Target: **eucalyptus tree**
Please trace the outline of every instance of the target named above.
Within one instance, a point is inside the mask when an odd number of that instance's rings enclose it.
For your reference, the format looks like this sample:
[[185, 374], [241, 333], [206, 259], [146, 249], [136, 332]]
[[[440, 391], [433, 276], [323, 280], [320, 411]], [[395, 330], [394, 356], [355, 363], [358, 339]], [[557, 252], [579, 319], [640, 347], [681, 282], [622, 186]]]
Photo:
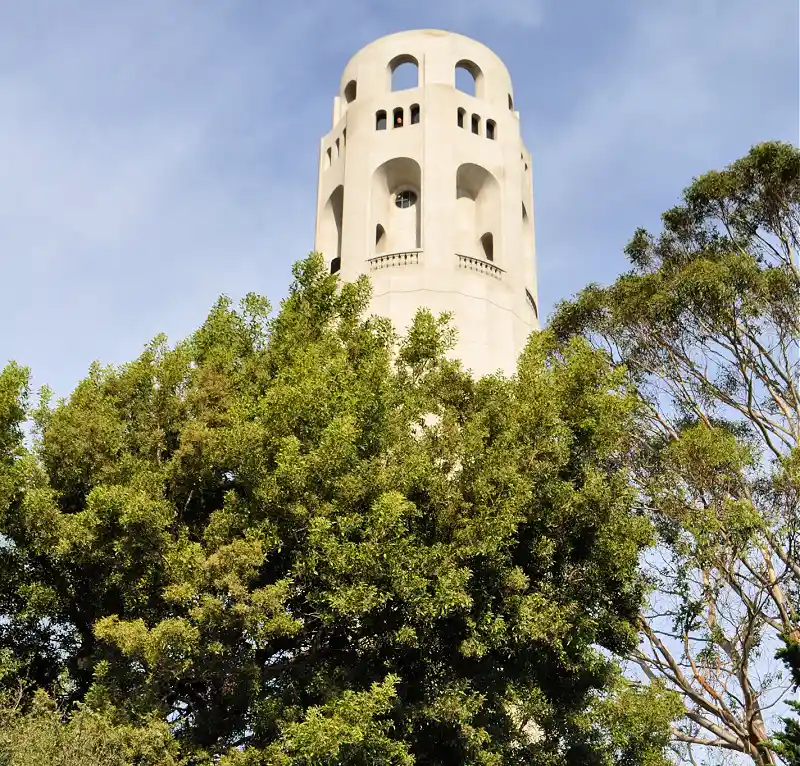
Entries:
[[626, 249], [632, 268], [609, 287], [588, 286], [575, 300], [561, 305], [551, 327], [563, 339], [580, 333], [609, 354], [640, 394], [636, 443], [629, 456], [642, 515], [651, 519], [658, 530], [659, 548], [643, 558], [654, 591], [639, 621], [643, 640], [630, 655], [645, 677], [683, 695], [685, 715], [672, 734], [688, 761], [697, 745], [712, 753], [739, 753], [760, 766], [777, 763], [772, 735], [776, 706], [792, 683], [772, 656], [784, 640], [790, 650], [800, 638], [800, 510], [800, 403], [798, 353], [800, 333], [800, 275], [797, 259], [800, 236], [800, 153], [794, 146], [772, 141], [759, 145], [726, 169], [701, 175], [685, 190], [683, 202], [663, 215], [663, 229], [657, 237], [639, 229]]

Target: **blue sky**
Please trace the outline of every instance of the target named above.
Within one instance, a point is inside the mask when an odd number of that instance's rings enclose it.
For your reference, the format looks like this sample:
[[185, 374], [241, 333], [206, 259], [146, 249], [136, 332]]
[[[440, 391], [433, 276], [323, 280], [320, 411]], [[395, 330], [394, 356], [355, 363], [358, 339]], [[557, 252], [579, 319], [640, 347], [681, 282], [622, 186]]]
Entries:
[[796, 0], [453, 0], [356, 0], [271, 3], [260, 0], [142, 0], [110, 3], [104, 0], [7, 0], [0, 7], [0, 364], [11, 357], [33, 368], [35, 386], [47, 383], [67, 395], [91, 362], [120, 363], [133, 358], [156, 332], [179, 340], [200, 324], [218, 295], [260, 291], [278, 304], [289, 286], [291, 265], [313, 247], [318, 139], [329, 127], [331, 101], [347, 58], [372, 39], [402, 29], [432, 27], [454, 30], [483, 41], [505, 61], [512, 75], [525, 141], [533, 156], [540, 301], [544, 312], [591, 281], [608, 282], [626, 266], [621, 251], [637, 225], [657, 227], [659, 214], [675, 203], [693, 175], [728, 164], [763, 139], [798, 141], [798, 5]]

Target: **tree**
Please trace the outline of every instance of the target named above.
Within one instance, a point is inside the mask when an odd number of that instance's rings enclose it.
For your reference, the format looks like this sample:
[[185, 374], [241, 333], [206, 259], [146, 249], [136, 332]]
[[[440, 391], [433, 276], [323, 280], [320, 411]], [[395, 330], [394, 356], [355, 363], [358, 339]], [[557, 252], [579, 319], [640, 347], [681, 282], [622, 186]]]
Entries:
[[685, 190], [683, 203], [663, 214], [663, 230], [657, 238], [639, 229], [626, 249], [633, 269], [607, 288], [592, 286], [559, 308], [551, 328], [562, 340], [580, 334], [611, 356], [617, 369], [624, 369], [640, 397], [636, 444], [630, 460], [642, 513], [652, 519], [660, 537], [657, 551], [644, 557], [654, 591], [640, 622], [644, 640], [630, 655], [646, 677], [683, 694], [686, 716], [672, 735], [690, 761], [694, 746], [747, 755], [758, 766], [777, 763], [769, 738], [769, 712], [789, 685], [769, 660], [783, 636], [792, 643], [800, 639], [798, 538], [800, 483], [800, 396], [798, 392], [798, 339], [800, 335], [800, 273], [796, 262], [800, 235], [800, 152], [793, 146], [776, 142], [761, 144], [723, 171], [706, 173]]
[[[775, 738], [776, 742], [776, 750], [788, 766], [800, 766], [800, 720], [792, 718], [782, 718], [786, 730], [778, 733]], [[777, 656], [783, 659], [791, 674], [793, 684], [795, 689], [800, 689], [800, 643], [788, 639], [785, 646], [777, 652]], [[789, 705], [795, 712], [800, 713], [800, 701], [790, 701]]]
[[[184, 763], [265, 764], [658, 764], [670, 708], [670, 695], [619, 683], [610, 655], [632, 648], [643, 589], [636, 562], [653, 535], [646, 519], [630, 514], [629, 476], [623, 466], [634, 400], [605, 358], [579, 339], [559, 346], [547, 332], [530, 339], [515, 379], [488, 377], [476, 382], [444, 355], [452, 339], [445, 320], [422, 311], [399, 346], [386, 321], [362, 317], [370, 295], [367, 280], [340, 286], [316, 255], [297, 266], [291, 294], [273, 319], [264, 300], [250, 295], [237, 311], [223, 298], [193, 337], [172, 347], [158, 337], [135, 362], [116, 368], [93, 367], [66, 402], [29, 405], [27, 372], [12, 364], [0, 379], [0, 642], [14, 651], [6, 683], [24, 685], [21, 715], [29, 715], [35, 689], [51, 690], [66, 717], [77, 707], [105, 716], [111, 727], [141, 727], [166, 722]], [[656, 705], [647, 731], [631, 723], [650, 700]], [[34, 419], [34, 444], [26, 449], [22, 435], [27, 417]]]

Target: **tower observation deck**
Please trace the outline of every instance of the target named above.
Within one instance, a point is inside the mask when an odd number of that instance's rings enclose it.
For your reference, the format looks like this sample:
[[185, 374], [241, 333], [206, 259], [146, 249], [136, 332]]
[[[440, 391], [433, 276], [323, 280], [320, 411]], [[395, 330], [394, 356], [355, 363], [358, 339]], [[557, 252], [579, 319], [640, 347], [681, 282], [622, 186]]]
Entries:
[[[406, 330], [418, 308], [451, 312], [459, 336], [453, 354], [477, 375], [498, 371], [510, 374], [530, 332], [538, 327], [531, 159], [522, 141], [509, 73], [498, 57], [484, 45], [463, 36], [436, 30], [399, 32], [376, 40], [355, 54], [346, 66], [334, 101], [332, 130], [321, 140], [315, 244], [332, 270], [348, 281], [367, 273], [373, 282], [372, 313], [390, 318], [399, 332]], [[457, 88], [465, 79], [472, 94]]]

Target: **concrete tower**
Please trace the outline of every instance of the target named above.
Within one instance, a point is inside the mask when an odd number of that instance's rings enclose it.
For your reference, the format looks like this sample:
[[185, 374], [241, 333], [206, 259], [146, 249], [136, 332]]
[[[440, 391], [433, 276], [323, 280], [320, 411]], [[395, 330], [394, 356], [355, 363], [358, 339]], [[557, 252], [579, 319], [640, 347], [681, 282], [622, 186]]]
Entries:
[[[452, 312], [459, 339], [454, 355], [478, 376], [499, 370], [510, 374], [531, 330], [538, 329], [531, 159], [522, 141], [509, 73], [499, 58], [482, 44], [460, 35], [434, 30], [419, 30], [388, 35], [364, 47], [347, 63], [333, 107], [333, 128], [321, 141], [315, 248], [324, 254], [331, 269], [349, 282], [365, 272], [373, 282], [372, 313], [388, 317], [402, 333], [419, 307]], [[466, 77], [474, 95], [455, 88]], [[399, 90], [398, 76], [416, 75]]]

